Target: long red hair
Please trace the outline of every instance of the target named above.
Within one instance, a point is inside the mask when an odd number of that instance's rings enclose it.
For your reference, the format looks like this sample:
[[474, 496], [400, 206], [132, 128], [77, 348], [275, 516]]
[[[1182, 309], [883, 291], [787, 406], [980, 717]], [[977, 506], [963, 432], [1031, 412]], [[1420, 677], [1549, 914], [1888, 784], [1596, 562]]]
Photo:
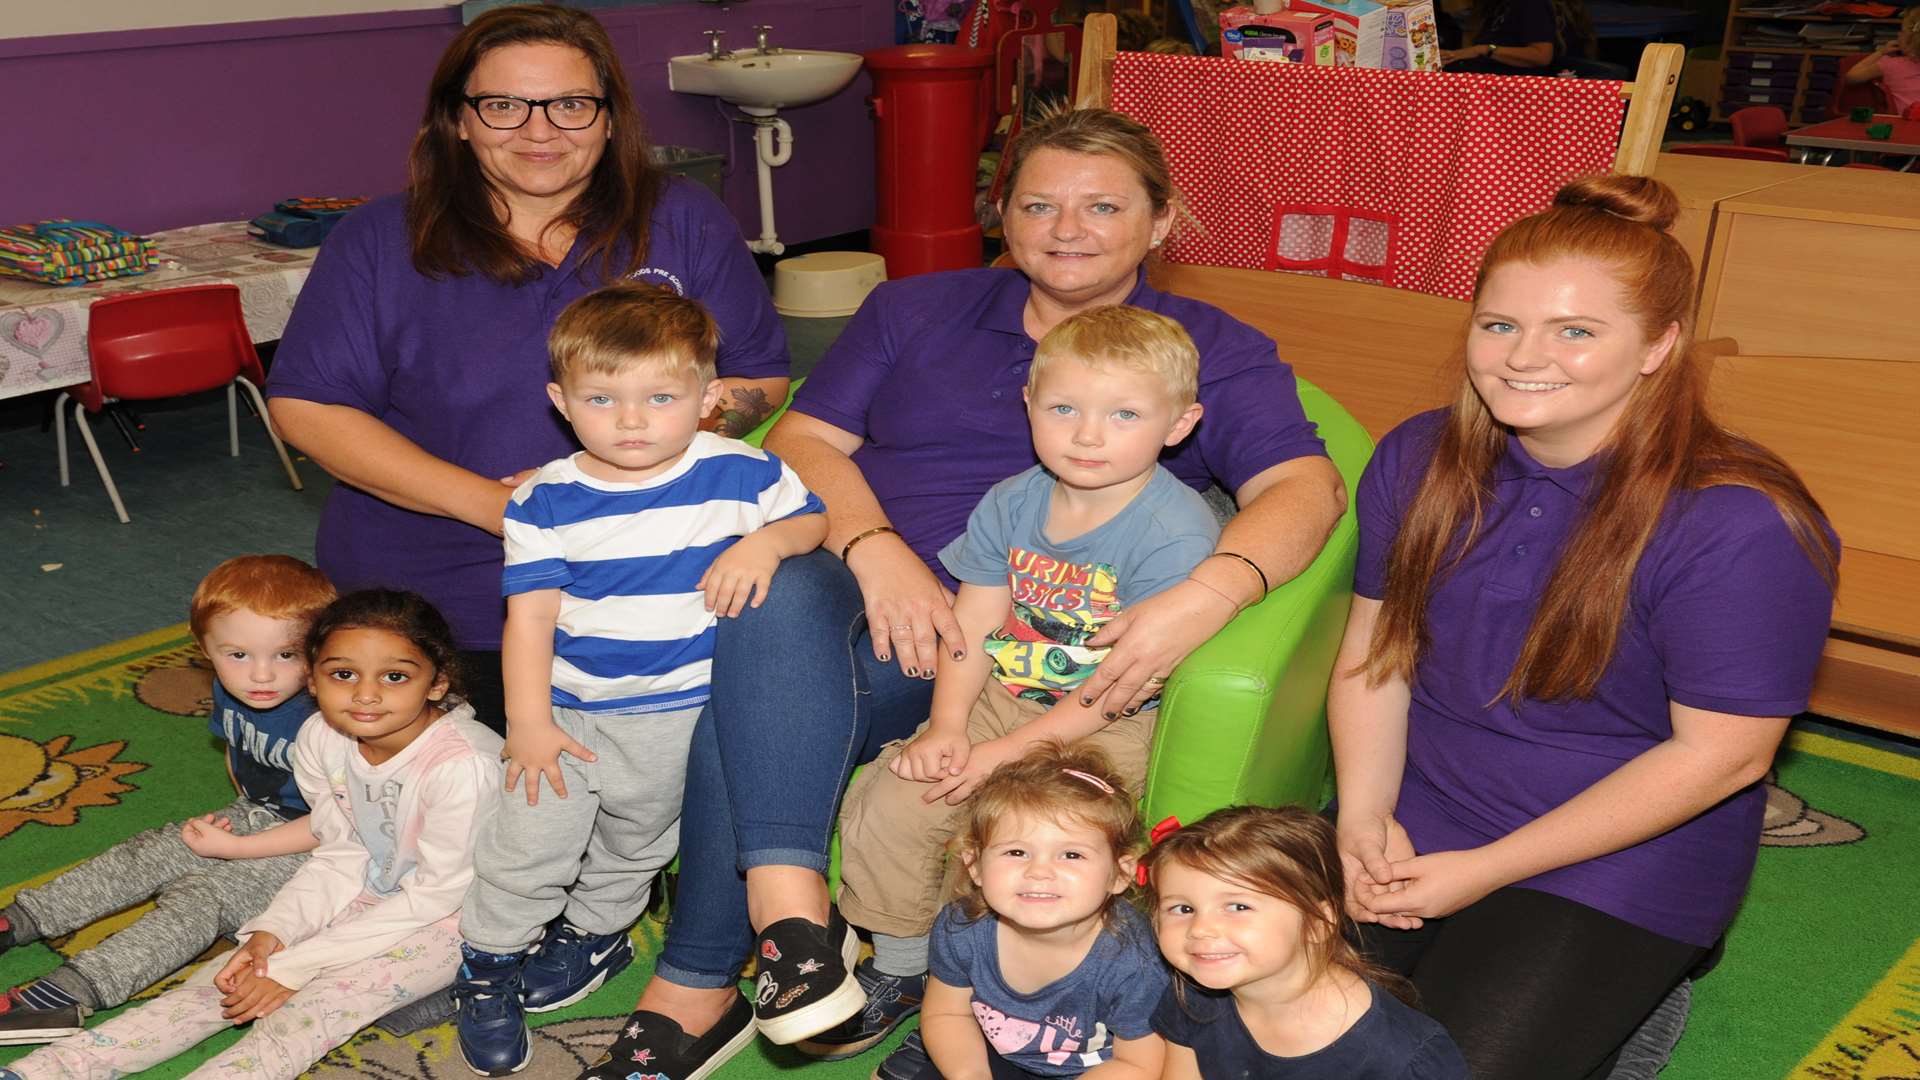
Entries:
[[[1602, 460], [1585, 516], [1572, 533], [1552, 574], [1500, 696], [1510, 701], [1590, 697], [1614, 652], [1635, 569], [1666, 508], [1676, 495], [1723, 484], [1753, 488], [1769, 496], [1810, 559], [1833, 584], [1839, 556], [1817, 502], [1791, 468], [1773, 453], [1715, 424], [1705, 404], [1711, 358], [1694, 347], [1694, 272], [1690, 256], [1668, 232], [1680, 208], [1671, 188], [1652, 178], [1608, 175], [1578, 179], [1562, 188], [1551, 207], [1508, 226], [1488, 247], [1475, 285], [1477, 298], [1494, 270], [1514, 261], [1541, 267], [1561, 259], [1587, 259], [1611, 268], [1649, 345], [1675, 326], [1679, 331], [1665, 363], [1638, 381], [1614, 430], [1598, 452]], [[1506, 452], [1510, 430], [1495, 419], [1465, 376], [1464, 345], [1458, 358], [1464, 374], [1430, 463], [1390, 549], [1384, 598], [1363, 669], [1374, 684], [1396, 674], [1410, 681], [1429, 644], [1425, 614], [1435, 581], [1453, 569], [1478, 538], [1496, 464]]]

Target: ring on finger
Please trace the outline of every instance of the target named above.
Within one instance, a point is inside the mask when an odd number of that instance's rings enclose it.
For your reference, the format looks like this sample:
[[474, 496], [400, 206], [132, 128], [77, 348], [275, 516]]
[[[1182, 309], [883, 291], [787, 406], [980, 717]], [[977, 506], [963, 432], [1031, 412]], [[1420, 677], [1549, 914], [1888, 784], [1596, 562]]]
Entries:
[[1168, 680], [1167, 676], [1156, 675], [1148, 678], [1145, 682], [1146, 686], [1157, 686], [1164, 685]]
[[890, 628], [894, 634], [908, 633], [910, 634], [913, 628], [911, 624], [892, 624]]

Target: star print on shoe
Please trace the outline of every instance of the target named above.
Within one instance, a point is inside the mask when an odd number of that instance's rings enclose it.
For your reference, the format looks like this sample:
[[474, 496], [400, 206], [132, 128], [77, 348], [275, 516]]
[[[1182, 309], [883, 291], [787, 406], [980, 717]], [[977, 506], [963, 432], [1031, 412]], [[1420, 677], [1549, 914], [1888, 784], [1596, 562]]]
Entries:
[[754, 1009], [760, 1032], [773, 1043], [789, 1044], [810, 1038], [833, 1027], [862, 1010], [866, 995], [849, 970], [858, 955], [859, 940], [837, 910], [831, 910], [827, 927], [798, 917], [781, 920], [765, 928], [757, 952], [761, 959], [755, 987]]

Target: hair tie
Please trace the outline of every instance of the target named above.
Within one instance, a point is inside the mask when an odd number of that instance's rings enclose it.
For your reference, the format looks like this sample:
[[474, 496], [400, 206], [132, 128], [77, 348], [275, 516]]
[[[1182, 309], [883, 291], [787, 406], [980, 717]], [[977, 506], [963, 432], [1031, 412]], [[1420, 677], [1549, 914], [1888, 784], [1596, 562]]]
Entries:
[[[1170, 815], [1152, 827], [1149, 834], [1150, 848], [1158, 845], [1182, 826], [1176, 815]], [[1141, 887], [1147, 887], [1149, 883], [1148, 867], [1142, 862], [1136, 866], [1136, 882]]]
[[1105, 781], [1094, 775], [1080, 770], [1069, 768], [1063, 768], [1061, 772], [1090, 784], [1106, 794], [1111, 795], [1117, 794], [1115, 789]]

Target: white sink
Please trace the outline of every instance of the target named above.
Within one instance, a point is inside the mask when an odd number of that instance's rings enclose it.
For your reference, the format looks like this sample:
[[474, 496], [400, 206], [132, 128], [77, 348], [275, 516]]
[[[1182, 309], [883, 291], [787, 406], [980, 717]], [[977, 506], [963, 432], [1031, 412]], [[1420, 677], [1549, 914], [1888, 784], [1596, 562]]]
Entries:
[[807, 105], [832, 96], [851, 82], [863, 61], [858, 54], [818, 50], [784, 49], [769, 53], [745, 52], [717, 60], [700, 54], [672, 57], [669, 63], [669, 87], [676, 92], [716, 96], [737, 106], [770, 109]]

